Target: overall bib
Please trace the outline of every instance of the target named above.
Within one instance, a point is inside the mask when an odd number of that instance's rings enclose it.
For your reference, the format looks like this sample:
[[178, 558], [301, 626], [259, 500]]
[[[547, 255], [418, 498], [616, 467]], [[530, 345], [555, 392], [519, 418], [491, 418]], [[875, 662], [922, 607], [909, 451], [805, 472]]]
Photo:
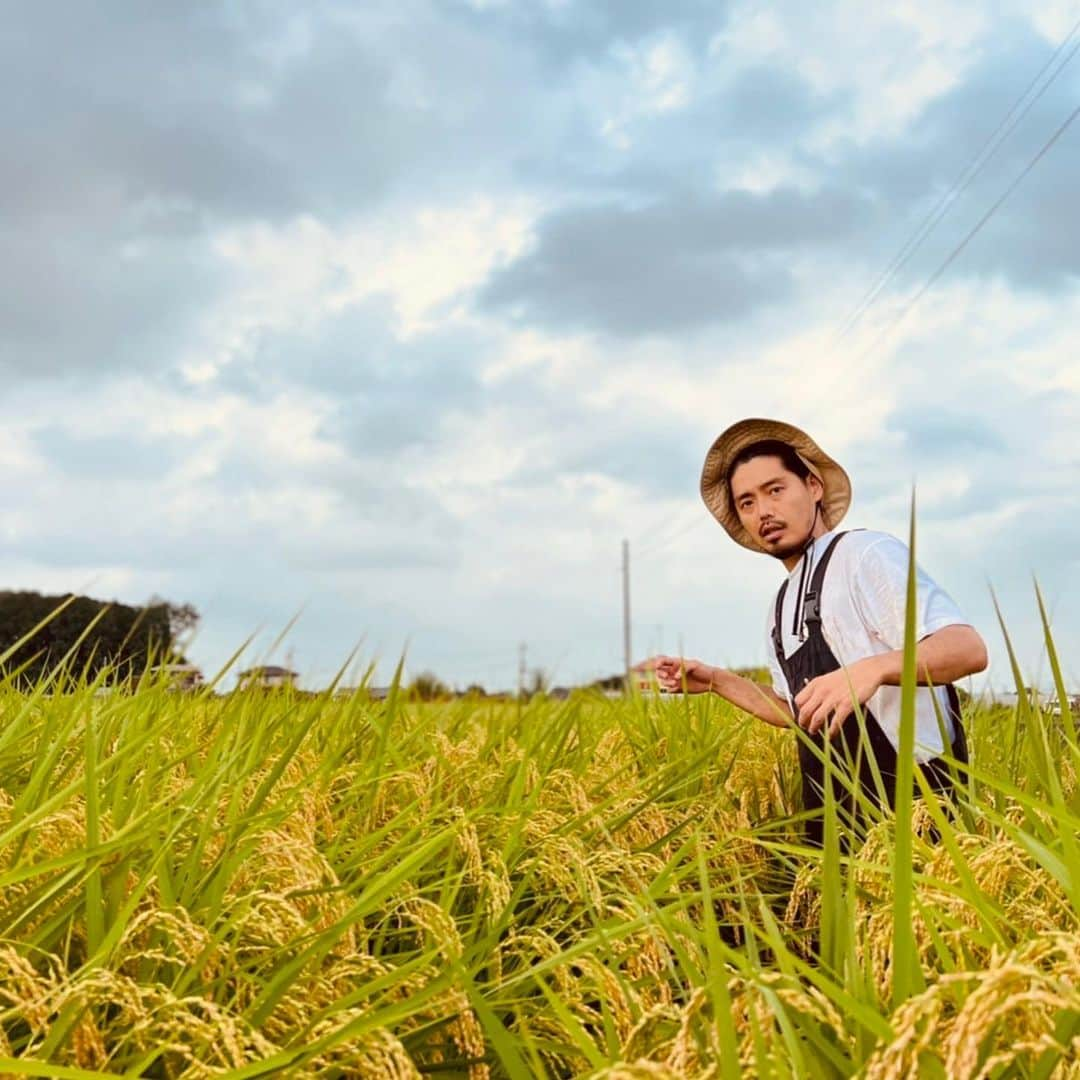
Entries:
[[[773, 638], [774, 650], [789, 687], [791, 711], [797, 716], [793, 698], [808, 681], [841, 668], [825, 638], [821, 628], [820, 599], [827, 568], [837, 544], [845, 534], [835, 535], [814, 571], [804, 602], [805, 641], [789, 658], [784, 655], [781, 626], [782, 609], [788, 583], [784, 581], [777, 598]], [[876, 763], [887, 806], [895, 805], [897, 752], [872, 713], [863, 706], [867, 740], [861, 747], [859, 719], [852, 713], [842, 725], [840, 735], [832, 740], [830, 757], [838, 771], [850, 778], [857, 772], [857, 785], [872, 805], [882, 805], [869, 755]], [[824, 821], [820, 811], [824, 804], [825, 763], [799, 738], [799, 752], [804, 810], [817, 812], [807, 821], [806, 842], [819, 847], [823, 845]], [[862, 816], [854, 794], [838, 776], [828, 776], [840, 819], [860, 828]], [[968, 762], [967, 744], [961, 721], [958, 695], [953, 685], [947, 685], [949, 712], [953, 724], [952, 757], [958, 762]], [[952, 777], [944, 760], [940, 756], [920, 766], [932, 790], [945, 794], [953, 789]], [[824, 754], [827, 723], [815, 736], [804, 733]]]

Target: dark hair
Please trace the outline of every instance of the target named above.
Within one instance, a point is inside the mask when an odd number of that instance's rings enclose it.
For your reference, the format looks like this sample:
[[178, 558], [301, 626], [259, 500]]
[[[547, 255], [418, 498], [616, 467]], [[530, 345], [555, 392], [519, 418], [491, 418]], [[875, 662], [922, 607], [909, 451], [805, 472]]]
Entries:
[[726, 483], [730, 495], [731, 491], [731, 479], [735, 470], [741, 465], [759, 457], [768, 456], [778, 457], [786, 469], [804, 480], [811, 474], [809, 469], [792, 446], [780, 440], [768, 439], [752, 443], [739, 452], [729, 466], [726, 476]]

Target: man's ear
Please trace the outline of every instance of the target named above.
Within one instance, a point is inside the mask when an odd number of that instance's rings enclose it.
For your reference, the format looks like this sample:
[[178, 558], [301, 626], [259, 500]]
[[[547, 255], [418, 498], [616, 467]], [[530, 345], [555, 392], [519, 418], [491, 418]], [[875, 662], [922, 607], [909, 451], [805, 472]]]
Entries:
[[824, 492], [823, 483], [813, 474], [811, 473], [806, 476], [806, 484], [813, 497], [820, 502]]

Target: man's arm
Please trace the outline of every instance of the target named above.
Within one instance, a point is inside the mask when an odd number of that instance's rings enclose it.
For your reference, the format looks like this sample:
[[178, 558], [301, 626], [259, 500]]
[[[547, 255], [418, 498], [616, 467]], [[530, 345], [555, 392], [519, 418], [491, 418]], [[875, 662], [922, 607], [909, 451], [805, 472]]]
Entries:
[[794, 720], [788, 701], [778, 695], [771, 687], [762, 685], [723, 669], [714, 668], [713, 691], [737, 707], [774, 726], [790, 727]]
[[[916, 652], [917, 681], [921, 685], [941, 686], [986, 669], [988, 662], [987, 650], [982, 638], [971, 625], [950, 625], [930, 634], [917, 643]], [[900, 685], [902, 679], [903, 649], [898, 649], [868, 659], [874, 661], [878, 669], [879, 685]]]
[[660, 687], [669, 692], [700, 693], [708, 692], [718, 694], [739, 708], [775, 726], [788, 727], [794, 722], [788, 702], [769, 687], [761, 685], [725, 669], [714, 667], [701, 661], [669, 656], [658, 656], [637, 666], [637, 671], [654, 671]]
[[[903, 666], [903, 649], [864, 658], [848, 667], [811, 680], [795, 698], [799, 725], [814, 734], [828, 723], [830, 736], [835, 736], [854, 709], [853, 698], [864, 705], [882, 685], [901, 685]], [[988, 659], [985, 644], [976, 630], [969, 625], [950, 625], [926, 636], [916, 646], [916, 675], [919, 684], [940, 686], [986, 669]]]

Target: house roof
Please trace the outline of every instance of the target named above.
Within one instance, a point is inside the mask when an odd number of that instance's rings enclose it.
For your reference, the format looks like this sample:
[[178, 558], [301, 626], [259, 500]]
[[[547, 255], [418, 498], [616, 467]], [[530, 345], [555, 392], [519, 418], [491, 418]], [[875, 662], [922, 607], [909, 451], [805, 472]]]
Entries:
[[250, 676], [289, 676], [296, 677], [298, 673], [289, 669], [278, 666], [268, 665], [270, 666], [259, 666], [239, 672], [239, 677]]

